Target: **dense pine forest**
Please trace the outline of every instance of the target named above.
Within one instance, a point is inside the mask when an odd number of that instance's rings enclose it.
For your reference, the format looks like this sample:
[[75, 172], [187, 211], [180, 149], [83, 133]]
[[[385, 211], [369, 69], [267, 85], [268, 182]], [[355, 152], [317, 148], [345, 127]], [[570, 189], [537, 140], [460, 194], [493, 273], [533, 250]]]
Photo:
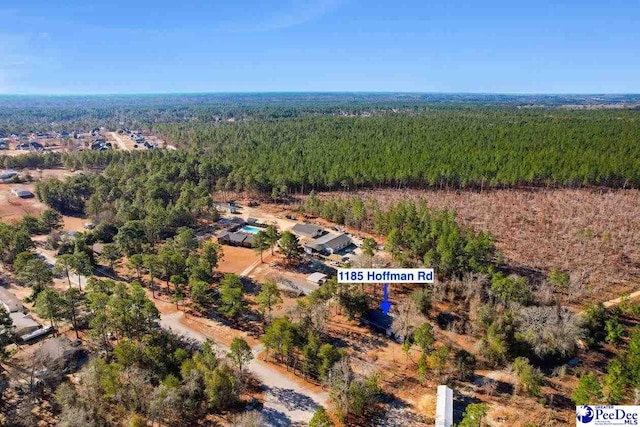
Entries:
[[[521, 108], [506, 104], [427, 104], [424, 99], [397, 98], [382, 100], [375, 97], [320, 98], [312, 108], [310, 99], [284, 98], [272, 105], [265, 94], [243, 105], [241, 97], [232, 104], [217, 100], [218, 104], [205, 97], [189, 105], [189, 97], [163, 110], [155, 97], [145, 98], [147, 104], [139, 104], [125, 97], [120, 111], [113, 106], [116, 99], [106, 98], [104, 107], [98, 108], [94, 100], [89, 103], [84, 117], [78, 112], [80, 99], [57, 112], [61, 120], [76, 118], [114, 130], [122, 127], [113, 121], [128, 111], [130, 119], [145, 126], [178, 148], [177, 152], [150, 153], [90, 152], [61, 153], [0, 158], [0, 165], [7, 167], [48, 167], [61, 165], [77, 169], [127, 168], [133, 170], [135, 178], [140, 169], [148, 169], [148, 162], [171, 164], [172, 173], [194, 184], [214, 188], [282, 195], [317, 190], [352, 190], [365, 187], [462, 188], [508, 188], [525, 186], [556, 187], [604, 186], [616, 188], [636, 188], [640, 186], [640, 111], [629, 108], [589, 110], [573, 110], [555, 107]], [[0, 114], [18, 126], [23, 121], [37, 127], [38, 108], [51, 114], [55, 107], [35, 105], [32, 109], [21, 108], [18, 102]], [[235, 121], [222, 120], [228, 116], [238, 117]]]
[[364, 186], [496, 187], [526, 185], [559, 185], [564, 186], [603, 185], [617, 187], [637, 187], [640, 183], [640, 113], [632, 111], [567, 112], [563, 111], [516, 111], [509, 109], [441, 109], [414, 116], [403, 114], [374, 117], [314, 117], [285, 120], [260, 120], [222, 125], [204, 124], [157, 125], [158, 133], [184, 147], [190, 147], [230, 168], [231, 172], [226, 179], [239, 189], [275, 188], [290, 191], [306, 191], [312, 189], [352, 189]]

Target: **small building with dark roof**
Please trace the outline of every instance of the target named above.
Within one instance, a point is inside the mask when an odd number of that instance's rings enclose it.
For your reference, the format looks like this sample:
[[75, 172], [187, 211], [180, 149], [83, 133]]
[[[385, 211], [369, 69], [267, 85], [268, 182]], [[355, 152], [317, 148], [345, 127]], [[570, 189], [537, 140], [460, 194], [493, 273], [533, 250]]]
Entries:
[[16, 196], [24, 199], [29, 198], [33, 198], [34, 194], [30, 191], [26, 189], [22, 188], [15, 188], [10, 191]]
[[236, 246], [244, 246], [243, 243], [246, 239], [248, 235], [246, 233], [238, 232], [232, 232], [234, 233], [229, 233], [225, 240], [231, 245]]
[[228, 242], [228, 239], [230, 232], [226, 230], [221, 230], [217, 232], [216, 235], [217, 238], [220, 243], [224, 243]]
[[254, 239], [255, 235], [253, 234], [247, 233], [245, 240], [243, 242], [243, 246], [245, 246], [249, 248], [251, 248], [253, 247]]

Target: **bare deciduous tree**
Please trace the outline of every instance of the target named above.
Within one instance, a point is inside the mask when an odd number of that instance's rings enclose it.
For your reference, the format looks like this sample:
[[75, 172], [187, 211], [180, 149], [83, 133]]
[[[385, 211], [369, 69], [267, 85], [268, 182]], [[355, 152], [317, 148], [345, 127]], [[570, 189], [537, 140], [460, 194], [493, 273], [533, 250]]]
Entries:
[[309, 312], [309, 316], [314, 329], [320, 333], [324, 333], [329, 317], [329, 307], [330, 301], [323, 301], [318, 303], [311, 306]]
[[265, 417], [259, 412], [254, 410], [254, 411], [245, 412], [239, 415], [234, 418], [233, 425], [237, 427], [263, 427], [266, 423]]
[[584, 335], [580, 317], [564, 308], [554, 306], [538, 307], [532, 306], [522, 308], [519, 313], [520, 320], [518, 329], [524, 338], [531, 346], [536, 355], [540, 357], [558, 356], [565, 357], [574, 354], [578, 342]]
[[394, 316], [391, 327], [392, 332], [396, 335], [405, 339], [410, 336], [414, 329], [426, 320], [418, 310], [414, 302], [408, 299], [405, 299], [398, 305], [396, 310], [394, 310]]

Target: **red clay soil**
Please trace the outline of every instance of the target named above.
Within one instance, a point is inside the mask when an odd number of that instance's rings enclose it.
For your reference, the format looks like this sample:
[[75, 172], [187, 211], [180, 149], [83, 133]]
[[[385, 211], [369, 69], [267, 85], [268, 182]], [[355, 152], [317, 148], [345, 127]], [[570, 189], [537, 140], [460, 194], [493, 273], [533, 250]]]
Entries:
[[239, 274], [254, 263], [259, 260], [259, 255], [249, 248], [238, 247], [223, 245], [224, 257], [220, 262], [217, 270], [223, 273], [230, 273]]

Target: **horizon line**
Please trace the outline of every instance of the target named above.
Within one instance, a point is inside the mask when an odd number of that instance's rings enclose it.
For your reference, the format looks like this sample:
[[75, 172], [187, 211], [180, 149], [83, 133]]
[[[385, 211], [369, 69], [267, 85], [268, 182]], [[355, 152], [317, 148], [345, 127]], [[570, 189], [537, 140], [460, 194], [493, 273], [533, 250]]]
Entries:
[[63, 97], [86, 96], [94, 97], [105, 96], [143, 96], [160, 95], [164, 96], [179, 95], [254, 95], [277, 94], [284, 95], [307, 94], [325, 95], [330, 94], [382, 95], [490, 95], [513, 96], [640, 96], [640, 92], [518, 92], [450, 91], [379, 91], [372, 90], [338, 91], [297, 91], [186, 91], [182, 92], [178, 91], [174, 92], [109, 92], [101, 93], [89, 92], [67, 93], [0, 93], [0, 97]]

